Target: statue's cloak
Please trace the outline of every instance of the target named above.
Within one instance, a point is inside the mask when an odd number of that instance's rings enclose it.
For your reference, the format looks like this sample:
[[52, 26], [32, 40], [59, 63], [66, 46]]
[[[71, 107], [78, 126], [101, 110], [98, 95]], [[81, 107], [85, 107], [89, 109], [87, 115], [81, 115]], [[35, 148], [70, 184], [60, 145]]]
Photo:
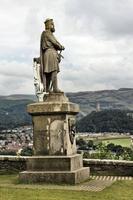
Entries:
[[41, 77], [43, 80], [43, 74], [47, 73], [51, 73], [51, 72], [55, 71], [59, 72], [59, 65], [58, 52], [56, 51], [61, 50], [62, 50], [62, 48], [61, 44], [57, 41], [52, 32], [51, 32], [47, 30], [45, 31], [43, 31], [41, 35], [40, 46], [40, 57]]

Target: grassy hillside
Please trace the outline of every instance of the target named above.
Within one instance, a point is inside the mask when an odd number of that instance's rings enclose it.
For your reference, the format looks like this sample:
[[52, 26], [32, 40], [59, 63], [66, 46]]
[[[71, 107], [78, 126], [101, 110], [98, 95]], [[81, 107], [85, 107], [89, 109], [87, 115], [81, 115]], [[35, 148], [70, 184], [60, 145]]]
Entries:
[[71, 101], [79, 104], [83, 115], [85, 115], [95, 110], [96, 110], [96, 106], [98, 102], [100, 105], [101, 110], [106, 109], [116, 109], [129, 110], [133, 110], [133, 89], [129, 88], [122, 88], [118, 90], [111, 90], [95, 91], [91, 91], [72, 93], [68, 93], [67, 95]]

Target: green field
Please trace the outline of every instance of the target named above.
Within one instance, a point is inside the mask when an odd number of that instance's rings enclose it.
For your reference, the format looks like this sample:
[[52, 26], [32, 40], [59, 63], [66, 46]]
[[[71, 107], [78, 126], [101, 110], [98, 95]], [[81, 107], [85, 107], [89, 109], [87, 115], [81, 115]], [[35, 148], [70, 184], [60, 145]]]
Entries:
[[133, 189], [132, 191], [133, 185], [133, 181], [118, 181], [116, 182], [111, 186], [100, 192], [96, 192], [76, 191], [67, 190], [47, 189], [43, 188], [43, 185], [29, 185], [19, 184], [17, 180], [18, 180], [18, 176], [16, 175], [0, 175], [0, 200], [69, 200], [119, 200], [133, 200]]
[[106, 144], [113, 143], [116, 145], [120, 145], [124, 147], [130, 147], [131, 145], [131, 139], [129, 138], [119, 138], [121, 139], [117, 138], [119, 139], [115, 138], [117, 139], [110, 139], [102, 140], [102, 142]]

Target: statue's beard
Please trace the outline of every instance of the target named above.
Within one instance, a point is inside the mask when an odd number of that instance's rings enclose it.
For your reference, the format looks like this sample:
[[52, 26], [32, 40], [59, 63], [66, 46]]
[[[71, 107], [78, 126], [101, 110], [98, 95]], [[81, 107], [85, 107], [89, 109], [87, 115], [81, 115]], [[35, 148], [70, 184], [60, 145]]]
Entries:
[[54, 32], [55, 32], [55, 28], [52, 28], [51, 31]]

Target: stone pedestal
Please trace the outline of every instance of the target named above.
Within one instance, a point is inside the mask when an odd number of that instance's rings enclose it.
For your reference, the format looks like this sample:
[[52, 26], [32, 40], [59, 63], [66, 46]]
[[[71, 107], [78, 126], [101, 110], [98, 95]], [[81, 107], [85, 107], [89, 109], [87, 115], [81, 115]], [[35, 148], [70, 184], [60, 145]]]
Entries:
[[28, 113], [32, 116], [33, 126], [33, 140], [34, 156], [28, 159], [27, 164], [27, 171], [20, 173], [20, 180], [24, 182], [37, 183], [37, 182], [60, 183], [76, 184], [85, 180], [89, 177], [89, 168], [83, 168], [82, 157], [81, 155], [76, 154], [75, 128], [75, 117], [79, 110], [78, 105], [71, 103], [66, 96], [62, 93], [52, 93], [45, 96], [44, 102], [31, 104], [27, 106]]

